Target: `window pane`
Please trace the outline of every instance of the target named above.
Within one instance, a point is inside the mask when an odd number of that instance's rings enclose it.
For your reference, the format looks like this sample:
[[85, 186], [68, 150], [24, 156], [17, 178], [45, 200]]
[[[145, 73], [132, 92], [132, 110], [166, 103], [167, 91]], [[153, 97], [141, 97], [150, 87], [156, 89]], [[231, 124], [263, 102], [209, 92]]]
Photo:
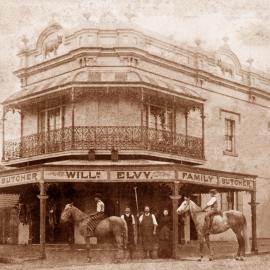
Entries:
[[225, 120], [225, 137], [226, 147], [226, 151], [233, 152], [234, 152], [234, 147], [235, 147], [234, 143], [235, 137], [235, 122], [234, 120], [226, 119]]
[[55, 108], [57, 109], [49, 110], [48, 113], [48, 131], [59, 129], [61, 126], [60, 112], [60, 108]]
[[44, 112], [40, 112], [39, 119], [39, 128], [38, 132], [45, 132], [45, 112], [43, 111]]

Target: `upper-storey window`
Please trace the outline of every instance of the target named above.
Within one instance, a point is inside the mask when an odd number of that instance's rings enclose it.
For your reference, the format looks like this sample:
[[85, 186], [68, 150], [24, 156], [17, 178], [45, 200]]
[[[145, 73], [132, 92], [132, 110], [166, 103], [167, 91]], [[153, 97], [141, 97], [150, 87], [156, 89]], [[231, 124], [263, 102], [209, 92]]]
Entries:
[[38, 126], [39, 132], [48, 132], [57, 130], [64, 126], [64, 107], [57, 107], [53, 108], [47, 109], [40, 111], [39, 116], [39, 122]]
[[148, 140], [157, 142], [161, 142], [163, 144], [170, 141], [173, 137], [172, 138], [173, 132], [173, 109], [165, 106], [154, 105], [150, 104], [145, 104], [144, 111], [144, 125], [145, 127], [150, 128], [148, 135]]
[[55, 109], [48, 110], [48, 119], [47, 117], [48, 125], [48, 131], [55, 130], [61, 128], [61, 122], [60, 113], [60, 109], [59, 107], [57, 108], [53, 108]]
[[225, 146], [226, 144], [225, 152], [228, 153], [234, 154], [236, 153], [235, 136], [235, 121], [231, 119], [225, 119]]
[[239, 135], [239, 129], [241, 121], [241, 117], [240, 113], [233, 111], [232, 111], [225, 109], [220, 109], [220, 120], [221, 118], [224, 126], [224, 143], [223, 154], [231, 156], [236, 157], [238, 156], [237, 151], [237, 144], [236, 140]]
[[155, 105], [147, 105], [146, 109], [148, 112], [146, 115], [146, 125], [150, 128], [156, 129], [157, 130], [168, 131], [172, 131], [173, 125], [173, 118], [172, 109]]

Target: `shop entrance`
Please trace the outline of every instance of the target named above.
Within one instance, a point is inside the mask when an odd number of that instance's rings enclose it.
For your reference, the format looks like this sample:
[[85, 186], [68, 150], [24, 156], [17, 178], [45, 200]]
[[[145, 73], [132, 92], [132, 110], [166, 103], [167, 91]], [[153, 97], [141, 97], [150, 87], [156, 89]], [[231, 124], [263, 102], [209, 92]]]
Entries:
[[68, 243], [72, 244], [77, 242], [74, 235], [79, 235], [75, 231], [73, 224], [61, 224], [60, 219], [61, 213], [67, 203], [72, 203], [82, 211], [88, 214], [95, 212], [96, 203], [94, 201], [94, 195], [97, 193], [101, 194], [102, 199], [105, 204], [105, 216], [120, 216], [120, 210], [121, 190], [118, 185], [99, 183], [49, 183], [47, 190], [48, 200], [47, 198], [46, 221], [46, 239], [47, 243]]
[[171, 215], [171, 201], [170, 197], [171, 191], [168, 185], [160, 183], [60, 183], [49, 183], [47, 191], [48, 198], [47, 200], [46, 233], [46, 239], [47, 243], [78, 243], [81, 241], [77, 231], [76, 233], [73, 226], [63, 227], [64, 225], [60, 223], [60, 216], [63, 209], [67, 203], [73, 202], [76, 207], [87, 214], [89, 214], [95, 211], [96, 204], [94, 201], [94, 194], [99, 193], [105, 205], [105, 216], [119, 216], [124, 213], [124, 210], [126, 206], [130, 207], [135, 217], [139, 214], [142, 214], [145, 205], [149, 205], [152, 213], [156, 215], [157, 220], [162, 213], [163, 209], [167, 208]]

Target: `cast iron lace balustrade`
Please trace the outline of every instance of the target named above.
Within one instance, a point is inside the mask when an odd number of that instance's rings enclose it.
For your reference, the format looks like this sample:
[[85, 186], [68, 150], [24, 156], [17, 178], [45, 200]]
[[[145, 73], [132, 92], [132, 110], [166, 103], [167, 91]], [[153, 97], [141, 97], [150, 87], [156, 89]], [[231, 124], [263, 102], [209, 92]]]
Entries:
[[67, 127], [48, 132], [39, 133], [22, 137], [22, 141], [5, 141], [5, 160], [11, 160], [32, 157], [52, 153], [74, 150], [87, 150], [91, 149], [100, 150], [109, 150], [113, 149], [124, 150], [145, 150], [165, 153], [184, 156], [189, 158], [202, 159], [204, 158], [202, 151], [202, 138], [183, 135], [164, 130], [159, 130], [151, 128], [134, 126], [76, 126], [75, 128]]

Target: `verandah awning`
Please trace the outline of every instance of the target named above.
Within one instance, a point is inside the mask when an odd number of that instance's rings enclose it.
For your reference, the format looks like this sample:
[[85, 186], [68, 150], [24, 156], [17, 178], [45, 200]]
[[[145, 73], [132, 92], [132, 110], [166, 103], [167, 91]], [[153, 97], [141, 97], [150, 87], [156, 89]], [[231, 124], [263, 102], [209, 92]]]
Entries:
[[193, 89], [186, 87], [175, 81], [164, 78], [160, 78], [159, 76], [142, 72], [127, 71], [123, 72], [107, 71], [101, 71], [95, 72], [88, 70], [80, 71], [72, 77], [70, 74], [42, 81], [26, 87], [22, 90], [16, 92], [3, 101], [2, 105], [10, 105], [19, 103], [26, 99], [36, 98], [43, 95], [58, 92], [68, 88], [80, 86], [80, 82], [83, 87], [99, 87], [104, 85], [121, 86], [139, 86], [137, 87], [147, 86], [159, 89], [164, 90], [170, 94], [182, 97], [190, 98], [197, 102], [201, 103], [205, 101], [199, 93]]
[[204, 187], [213, 187], [220, 189], [256, 191], [256, 175], [244, 174], [207, 169], [196, 167], [163, 162], [153, 163], [134, 162], [124, 161], [115, 163], [110, 161], [90, 161], [84, 160], [80, 161], [70, 160], [43, 164], [43, 165], [30, 166], [28, 170], [22, 169], [13, 169], [6, 172], [0, 172], [0, 188], [5, 187], [43, 182], [54, 183], [60, 183], [71, 182], [78, 183], [82, 182], [109, 183], [125, 183], [129, 182], [134, 183], [146, 182], [153, 183], [164, 182], [170, 183], [176, 181], [186, 184], [198, 185]]

